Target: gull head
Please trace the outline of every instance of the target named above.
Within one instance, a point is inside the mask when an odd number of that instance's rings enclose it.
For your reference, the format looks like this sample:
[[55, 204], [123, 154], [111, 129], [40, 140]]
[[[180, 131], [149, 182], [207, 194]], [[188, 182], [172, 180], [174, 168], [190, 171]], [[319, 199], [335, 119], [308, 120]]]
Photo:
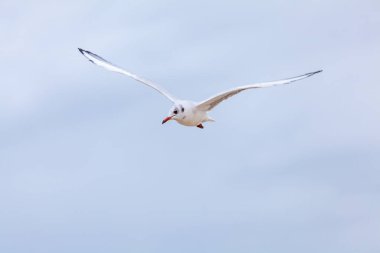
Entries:
[[163, 124], [170, 120], [175, 120], [177, 121], [185, 118], [185, 109], [182, 105], [178, 104], [175, 104], [170, 110], [167, 117], [162, 121], [162, 125]]

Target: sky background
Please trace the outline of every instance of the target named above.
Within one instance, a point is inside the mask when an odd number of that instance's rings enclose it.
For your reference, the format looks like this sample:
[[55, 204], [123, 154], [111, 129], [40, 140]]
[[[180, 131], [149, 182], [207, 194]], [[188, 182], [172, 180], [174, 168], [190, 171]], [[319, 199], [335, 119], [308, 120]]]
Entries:
[[[0, 0], [0, 252], [14, 253], [75, 252], [248, 252], [380, 252], [380, 4], [379, 0], [351, 1], [344, 0], [235, 1], [20, 1]], [[217, 122], [205, 124], [205, 129], [184, 127], [173, 122], [160, 125], [171, 106], [170, 102], [154, 91], [126, 77], [106, 71], [88, 62], [78, 51], [78, 47], [92, 51], [132, 72], [159, 83], [178, 97], [199, 101], [225, 89], [254, 82], [276, 80], [322, 69], [323, 73], [290, 85], [244, 92], [219, 105], [210, 114]]]

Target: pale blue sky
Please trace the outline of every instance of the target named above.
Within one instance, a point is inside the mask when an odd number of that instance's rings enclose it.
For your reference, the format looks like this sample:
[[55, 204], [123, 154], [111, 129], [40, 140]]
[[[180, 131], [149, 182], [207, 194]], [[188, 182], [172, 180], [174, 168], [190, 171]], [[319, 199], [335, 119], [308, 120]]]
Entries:
[[[380, 1], [150, 1], [1, 1], [0, 5], [0, 54], [1, 58], [0, 115], [0, 252], [243, 252], [380, 252], [380, 78]], [[78, 52], [77, 47], [88, 49], [131, 71], [161, 84], [180, 98], [200, 100], [225, 89], [258, 81], [267, 81], [289, 77], [324, 68], [323, 73], [291, 85], [244, 92], [218, 106], [211, 114], [216, 123], [205, 124], [205, 129], [189, 128], [174, 123], [160, 124], [171, 105], [164, 97], [131, 79], [106, 71], [91, 64]]]

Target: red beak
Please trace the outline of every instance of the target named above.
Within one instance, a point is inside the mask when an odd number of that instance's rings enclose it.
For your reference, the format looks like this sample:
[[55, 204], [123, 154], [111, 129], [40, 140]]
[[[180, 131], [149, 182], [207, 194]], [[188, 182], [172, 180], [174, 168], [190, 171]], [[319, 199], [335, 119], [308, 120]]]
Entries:
[[173, 116], [168, 116], [170, 117], [166, 117], [162, 122], [162, 124], [163, 124], [172, 119]]

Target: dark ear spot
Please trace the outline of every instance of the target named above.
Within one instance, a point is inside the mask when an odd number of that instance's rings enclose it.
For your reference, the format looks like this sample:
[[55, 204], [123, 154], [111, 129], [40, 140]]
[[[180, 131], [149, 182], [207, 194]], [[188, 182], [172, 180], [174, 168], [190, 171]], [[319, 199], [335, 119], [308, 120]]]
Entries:
[[181, 112], [184, 112], [184, 108], [185, 107], [181, 106]]

